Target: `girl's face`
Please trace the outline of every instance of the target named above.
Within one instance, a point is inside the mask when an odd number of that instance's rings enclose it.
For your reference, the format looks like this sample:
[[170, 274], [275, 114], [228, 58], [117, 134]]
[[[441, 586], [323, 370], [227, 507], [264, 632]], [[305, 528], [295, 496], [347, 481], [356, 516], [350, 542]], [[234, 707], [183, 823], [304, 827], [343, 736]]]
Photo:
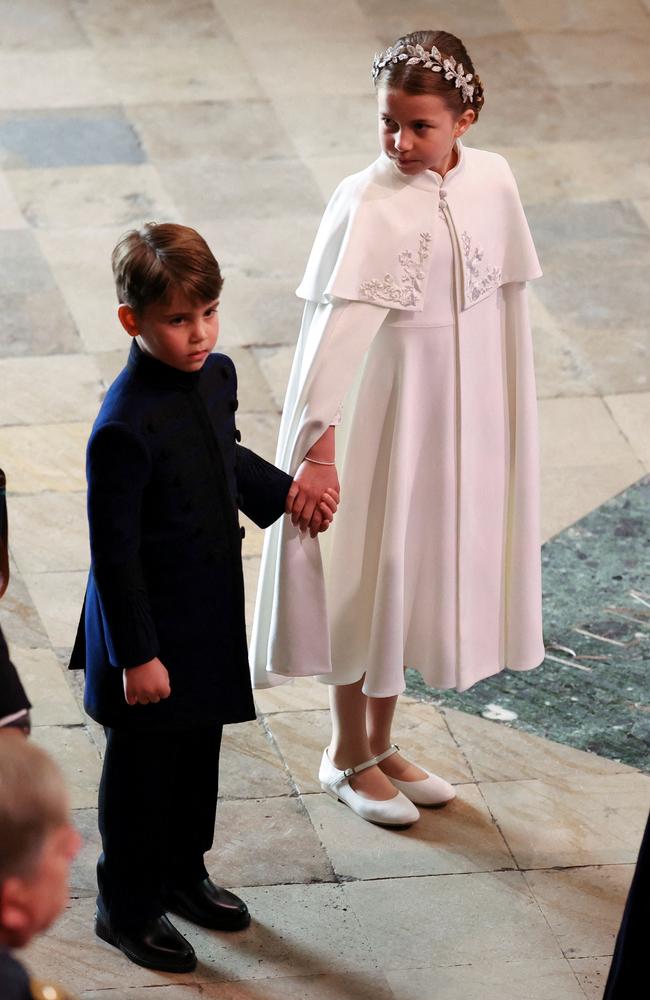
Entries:
[[475, 114], [472, 109], [467, 109], [457, 118], [440, 96], [431, 94], [413, 94], [381, 85], [378, 89], [379, 135], [382, 150], [397, 166], [404, 175], [412, 176], [427, 170], [433, 170], [442, 175], [454, 164], [453, 150], [456, 139], [466, 131], [474, 120]]

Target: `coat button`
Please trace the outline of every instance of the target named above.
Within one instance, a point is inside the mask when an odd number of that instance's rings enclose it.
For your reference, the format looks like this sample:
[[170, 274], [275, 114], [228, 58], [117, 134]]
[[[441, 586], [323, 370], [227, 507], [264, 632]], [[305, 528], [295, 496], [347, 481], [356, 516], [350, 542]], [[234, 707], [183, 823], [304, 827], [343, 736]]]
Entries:
[[242, 541], [245, 537], [246, 533], [245, 527], [243, 526], [242, 526], [240, 528], [240, 534]]
[[234, 437], [237, 442], [240, 442], [242, 437], [241, 432], [238, 428], [237, 430], [236, 428]]
[[230, 408], [234, 413], [238, 408], [239, 404], [237, 399], [233, 398], [230, 402]]

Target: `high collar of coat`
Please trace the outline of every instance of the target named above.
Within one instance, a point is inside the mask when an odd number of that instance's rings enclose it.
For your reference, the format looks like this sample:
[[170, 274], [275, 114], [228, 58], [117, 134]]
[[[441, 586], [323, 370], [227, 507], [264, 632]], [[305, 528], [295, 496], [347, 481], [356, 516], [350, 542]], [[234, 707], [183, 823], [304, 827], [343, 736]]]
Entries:
[[443, 175], [431, 169], [426, 170], [414, 175], [406, 175], [401, 172], [395, 162], [383, 152], [379, 159], [383, 166], [392, 176], [393, 180], [406, 186], [429, 192], [435, 192], [447, 187], [463, 174], [465, 166], [465, 157], [464, 148], [461, 140], [457, 139], [455, 145], [458, 162]]
[[142, 350], [135, 339], [132, 343], [127, 363], [128, 367], [149, 383], [165, 388], [175, 388], [187, 391], [191, 391], [197, 387], [202, 369], [190, 372], [185, 372], [172, 366], [168, 365]]

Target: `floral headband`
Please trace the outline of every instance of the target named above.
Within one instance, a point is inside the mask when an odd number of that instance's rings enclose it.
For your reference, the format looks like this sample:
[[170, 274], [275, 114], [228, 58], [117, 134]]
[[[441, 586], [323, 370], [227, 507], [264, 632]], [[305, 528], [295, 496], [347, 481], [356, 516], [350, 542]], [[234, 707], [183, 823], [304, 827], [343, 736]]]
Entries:
[[462, 63], [457, 63], [453, 56], [445, 56], [433, 45], [429, 53], [421, 44], [411, 45], [396, 44], [390, 47], [380, 54], [376, 54], [373, 61], [372, 76], [375, 81], [384, 67], [390, 63], [394, 64], [405, 62], [407, 66], [419, 63], [437, 73], [444, 72], [444, 78], [449, 81], [454, 80], [456, 89], [460, 87], [463, 103], [472, 102], [475, 88], [471, 81], [475, 78], [472, 73], [465, 74]]

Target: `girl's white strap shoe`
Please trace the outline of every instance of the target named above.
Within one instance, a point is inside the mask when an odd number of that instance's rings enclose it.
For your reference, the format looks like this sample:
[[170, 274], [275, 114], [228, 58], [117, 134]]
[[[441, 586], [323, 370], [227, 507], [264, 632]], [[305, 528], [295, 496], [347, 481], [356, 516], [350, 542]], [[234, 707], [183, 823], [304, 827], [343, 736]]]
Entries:
[[342, 771], [334, 767], [330, 759], [327, 748], [324, 750], [319, 772], [319, 779], [322, 789], [333, 798], [341, 801], [350, 807], [359, 817], [374, 823], [391, 826], [404, 826], [412, 824], [419, 819], [419, 812], [413, 803], [398, 789], [395, 796], [386, 800], [372, 800], [358, 793], [349, 785], [349, 779], [352, 775], [378, 763], [391, 753], [392, 749], [358, 765]]
[[[456, 792], [452, 785], [442, 778], [422, 768], [420, 769], [426, 771], [428, 778], [412, 781], [403, 781], [387, 776], [395, 788], [402, 793], [413, 803], [424, 806], [436, 806], [444, 804], [455, 798]], [[393, 743], [388, 750], [379, 755], [378, 759], [385, 759], [401, 749]]]

